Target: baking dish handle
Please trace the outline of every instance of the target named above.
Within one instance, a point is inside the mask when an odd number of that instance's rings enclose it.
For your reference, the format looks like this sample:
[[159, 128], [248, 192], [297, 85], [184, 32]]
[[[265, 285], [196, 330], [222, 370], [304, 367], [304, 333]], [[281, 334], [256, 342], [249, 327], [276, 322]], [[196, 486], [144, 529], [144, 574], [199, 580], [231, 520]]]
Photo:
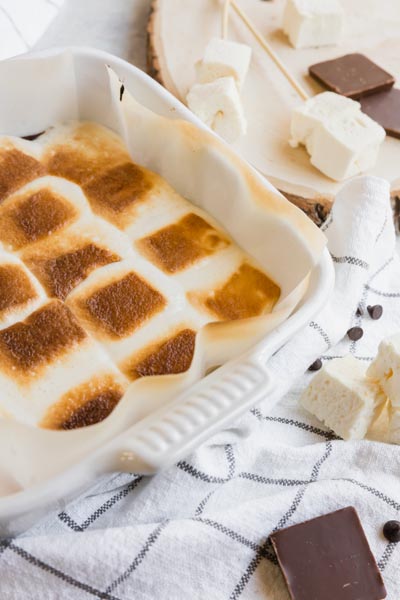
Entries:
[[264, 353], [252, 353], [247, 356], [231, 362], [221, 367], [198, 382], [174, 401], [151, 415], [130, 429], [122, 438], [112, 466], [113, 470], [143, 473], [154, 473], [173, 464], [190, 453], [202, 443], [220, 430], [227, 427], [244, 412], [269, 395], [273, 406], [275, 400], [272, 393], [274, 388], [273, 378], [266, 366], [267, 358]]

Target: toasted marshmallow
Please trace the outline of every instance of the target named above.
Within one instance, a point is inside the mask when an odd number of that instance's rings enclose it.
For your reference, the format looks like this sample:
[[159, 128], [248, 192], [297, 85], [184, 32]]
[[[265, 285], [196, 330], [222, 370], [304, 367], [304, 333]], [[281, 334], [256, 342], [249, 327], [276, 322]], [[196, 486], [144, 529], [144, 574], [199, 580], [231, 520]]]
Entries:
[[377, 356], [370, 365], [367, 372], [368, 376], [382, 389], [383, 393], [387, 396], [394, 407], [400, 407], [400, 334], [396, 334], [380, 342], [379, 348]]
[[242, 86], [249, 68], [251, 57], [251, 48], [247, 45], [214, 37], [208, 44], [205, 50], [204, 58], [196, 64], [197, 81], [200, 83], [208, 83], [223, 77], [233, 77], [239, 88]]
[[327, 364], [323, 368], [315, 377], [303, 393], [301, 399], [301, 405], [314, 415], [342, 438], [346, 440], [363, 439], [373, 419], [375, 409], [383, 399], [377, 386], [366, 378], [366, 366], [350, 355], [345, 357], [333, 360]]
[[290, 143], [294, 148], [300, 144], [305, 146], [310, 156], [311, 163], [328, 177], [338, 181], [348, 178], [367, 170], [375, 165], [380, 147], [385, 137], [384, 129], [361, 111], [359, 103], [331, 92], [324, 92], [308, 100], [294, 111], [292, 118]]
[[242, 106], [240, 96], [233, 77], [223, 77], [210, 83], [196, 84], [191, 88], [187, 96], [188, 107], [207, 125], [228, 142], [233, 142], [246, 133], [247, 125]]
[[344, 21], [344, 13], [341, 5], [338, 0], [287, 0], [283, 17], [283, 30], [287, 34], [292, 45], [296, 48], [316, 47], [337, 44], [341, 37], [343, 31]]

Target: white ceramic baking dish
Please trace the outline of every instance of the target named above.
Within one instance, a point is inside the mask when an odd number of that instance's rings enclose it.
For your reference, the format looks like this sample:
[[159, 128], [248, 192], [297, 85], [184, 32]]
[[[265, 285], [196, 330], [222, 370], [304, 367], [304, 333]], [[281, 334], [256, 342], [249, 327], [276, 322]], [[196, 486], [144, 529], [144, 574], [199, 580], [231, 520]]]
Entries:
[[[154, 412], [147, 415], [136, 424], [95, 451], [89, 452], [85, 459], [52, 478], [14, 493], [5, 494], [0, 482], [0, 536], [12, 535], [25, 529], [42, 516], [52, 510], [62, 510], [68, 500], [80, 490], [87, 486], [100, 474], [113, 471], [124, 471], [151, 474], [172, 464], [192, 451], [219, 430], [230, 427], [239, 416], [263, 398], [268, 397], [272, 406], [279, 400], [275, 390], [273, 373], [268, 372], [268, 358], [310, 320], [322, 307], [327, 300], [333, 285], [334, 273], [329, 253], [325, 249], [320, 262], [311, 273], [306, 294], [292, 315], [249, 351], [203, 378], [173, 400]], [[122, 60], [100, 51], [84, 48], [69, 48], [83, 70], [90, 75], [90, 86], [100, 86], [97, 75], [104, 64], [109, 65], [125, 83], [126, 87], [134, 90], [136, 99], [154, 112], [170, 118], [183, 118], [204, 129], [204, 125], [184, 106], [156, 82], [138, 69]], [[66, 49], [54, 49], [32, 55], [50, 57], [55, 56]], [[265, 179], [257, 175], [267, 188], [274, 189]], [[90, 112], [91, 120], [96, 120], [96, 109]], [[32, 133], [36, 126], [32, 124]]]

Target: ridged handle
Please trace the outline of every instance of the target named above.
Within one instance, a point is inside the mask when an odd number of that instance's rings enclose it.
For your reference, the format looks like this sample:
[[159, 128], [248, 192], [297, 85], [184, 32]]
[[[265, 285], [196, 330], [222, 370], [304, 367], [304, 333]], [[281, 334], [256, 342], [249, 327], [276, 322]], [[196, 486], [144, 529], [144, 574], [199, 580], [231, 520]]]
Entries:
[[191, 452], [201, 443], [222, 428], [227, 426], [248, 408], [270, 393], [272, 388], [272, 380], [261, 356], [257, 358], [253, 356], [246, 360], [234, 361], [220, 368], [200, 381], [179, 397], [171, 404], [153, 414], [134, 427], [123, 439], [124, 449], [118, 456], [118, 469], [128, 471], [154, 472], [172, 464]]

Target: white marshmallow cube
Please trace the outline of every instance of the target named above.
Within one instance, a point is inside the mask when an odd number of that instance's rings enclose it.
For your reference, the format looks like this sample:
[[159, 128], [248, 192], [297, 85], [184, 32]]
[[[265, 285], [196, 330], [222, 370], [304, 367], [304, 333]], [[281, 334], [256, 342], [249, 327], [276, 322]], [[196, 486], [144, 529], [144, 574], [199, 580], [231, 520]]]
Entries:
[[200, 83], [208, 83], [224, 77], [233, 77], [239, 87], [241, 89], [249, 68], [251, 57], [251, 48], [247, 45], [214, 37], [207, 45], [203, 59], [196, 64], [197, 81]]
[[223, 77], [212, 82], [201, 84], [195, 84], [190, 90], [187, 96], [187, 102], [190, 109], [207, 125], [228, 142], [233, 142], [241, 136], [246, 133], [247, 125], [243, 110], [239, 93], [233, 77]]
[[341, 5], [338, 0], [287, 0], [283, 17], [283, 30], [287, 34], [292, 45], [296, 48], [316, 47], [337, 44], [342, 36], [344, 25], [344, 13]]
[[292, 115], [290, 144], [295, 147], [301, 144], [305, 146], [310, 156], [311, 163], [323, 173], [334, 180], [341, 181], [372, 168], [376, 163], [380, 147], [386, 135], [384, 129], [369, 117], [361, 112], [360, 103], [331, 92], [324, 92], [308, 100], [296, 109]]
[[367, 372], [368, 376], [381, 388], [383, 392], [389, 399], [393, 407], [400, 408], [400, 334], [396, 334], [383, 340], [380, 344], [377, 356], [370, 365]]
[[291, 138], [290, 143], [292, 147], [296, 147], [300, 144], [306, 145], [311, 135], [317, 127], [322, 126], [336, 115], [340, 114], [351, 117], [359, 113], [360, 109], [359, 103], [336, 93], [332, 92], [323, 92], [311, 98], [295, 109], [292, 115], [291, 128]]
[[350, 355], [345, 357], [333, 360], [326, 364], [315, 377], [303, 393], [300, 401], [303, 406], [342, 438], [346, 440], [356, 440], [364, 438], [373, 419], [375, 409], [383, 400], [377, 387], [366, 378], [366, 366]]

